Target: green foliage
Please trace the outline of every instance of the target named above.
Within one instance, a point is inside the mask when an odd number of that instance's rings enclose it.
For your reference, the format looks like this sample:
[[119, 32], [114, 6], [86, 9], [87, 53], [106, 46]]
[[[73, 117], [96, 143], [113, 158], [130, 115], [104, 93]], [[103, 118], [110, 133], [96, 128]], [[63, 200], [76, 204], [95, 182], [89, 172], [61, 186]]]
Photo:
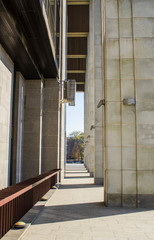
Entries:
[[67, 159], [74, 159], [83, 160], [84, 156], [84, 133], [79, 131], [75, 131], [71, 133], [67, 139]]

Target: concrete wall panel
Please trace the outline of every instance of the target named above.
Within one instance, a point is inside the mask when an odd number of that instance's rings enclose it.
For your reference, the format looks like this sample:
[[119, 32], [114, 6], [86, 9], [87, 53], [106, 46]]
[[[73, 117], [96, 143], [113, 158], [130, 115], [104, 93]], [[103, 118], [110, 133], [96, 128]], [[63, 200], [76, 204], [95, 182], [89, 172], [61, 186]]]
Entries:
[[59, 87], [58, 83], [56, 79], [46, 79], [45, 81], [44, 92], [44, 96], [43, 117], [43, 131], [42, 152], [42, 172], [44, 172], [48, 171], [52, 169], [58, 168], [58, 121], [59, 101]]
[[122, 161], [123, 167], [123, 169], [126, 170], [136, 170], [136, 150], [135, 146], [129, 146], [127, 147], [123, 146], [122, 151], [122, 157], [123, 163]]
[[121, 194], [121, 171], [119, 170], [108, 170], [108, 174], [107, 172], [108, 178], [108, 193], [111, 194]]
[[135, 44], [135, 57], [137, 58], [146, 59], [146, 58], [148, 59], [153, 58], [154, 54], [154, 39], [152, 38], [141, 38], [139, 39], [135, 39], [134, 46]]
[[107, 167], [108, 169], [115, 170], [119, 170], [121, 167], [121, 147], [107, 147], [106, 152], [106, 156], [108, 160]]
[[120, 36], [120, 38], [131, 38], [132, 36], [132, 25], [131, 18], [123, 18], [119, 19]]
[[125, 170], [127, 171], [123, 171], [123, 194], [136, 194], [136, 171], [130, 170]]
[[107, 39], [106, 44], [106, 55], [107, 59], [119, 59], [119, 41], [115, 39]]
[[118, 80], [107, 80], [106, 83], [106, 100], [109, 101], [119, 101], [120, 99], [120, 81]]
[[25, 81], [25, 98], [24, 119], [24, 134], [23, 153], [23, 180], [39, 175], [40, 171], [40, 131], [41, 109], [41, 80], [27, 80], [29, 81]]
[[108, 19], [106, 19], [106, 38], [113, 39], [118, 39], [118, 19], [114, 19], [110, 18]]
[[12, 92], [13, 86], [14, 65], [14, 64], [5, 51], [2, 47], [0, 44], [0, 189], [6, 187], [10, 184], [10, 170], [11, 140], [12, 120], [12, 98], [13, 90]]
[[145, 0], [147, 1], [141, 0], [134, 0], [132, 1], [133, 7], [133, 16], [136, 17], [145, 17], [150, 18], [148, 17], [153, 17], [154, 13], [153, 11], [154, 7], [154, 1], [152, 0]]
[[106, 18], [117, 18], [118, 17], [117, 6], [117, 1], [113, 0], [106, 0]]
[[144, 18], [134, 18], [133, 21], [133, 27], [134, 37], [137, 38], [142, 38], [153, 37], [154, 32], [153, 23], [153, 18], [147, 17], [149, 18], [142, 17]]
[[[18, 72], [16, 73], [15, 86], [15, 95], [14, 100], [15, 98], [14, 109], [14, 124], [13, 143], [13, 150], [12, 148], [13, 153], [13, 157], [12, 162], [13, 162], [12, 167], [12, 183], [14, 184], [22, 181], [22, 174], [23, 154], [23, 149], [24, 129], [24, 114], [25, 94], [25, 81], [22, 75]], [[32, 140], [29, 137], [28, 142]]]
[[119, 1], [119, 17], [122, 18], [131, 18], [131, 0], [121, 0], [123, 1]]

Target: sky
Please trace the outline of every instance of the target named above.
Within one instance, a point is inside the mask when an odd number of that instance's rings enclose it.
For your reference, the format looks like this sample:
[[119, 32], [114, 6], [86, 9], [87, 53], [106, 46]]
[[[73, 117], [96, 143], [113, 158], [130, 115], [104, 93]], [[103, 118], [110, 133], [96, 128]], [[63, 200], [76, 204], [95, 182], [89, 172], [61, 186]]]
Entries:
[[68, 106], [68, 104], [67, 103], [66, 110], [66, 130], [67, 136], [74, 131], [84, 131], [84, 93], [82, 92], [77, 92], [75, 98], [75, 106]]

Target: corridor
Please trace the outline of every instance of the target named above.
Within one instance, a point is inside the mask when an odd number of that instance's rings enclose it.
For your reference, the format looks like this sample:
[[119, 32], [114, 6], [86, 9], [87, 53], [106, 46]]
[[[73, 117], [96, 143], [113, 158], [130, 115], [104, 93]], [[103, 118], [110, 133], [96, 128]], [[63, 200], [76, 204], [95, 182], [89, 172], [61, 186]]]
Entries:
[[[49, 199], [46, 203], [42, 211], [40, 212], [31, 225], [23, 235], [17, 238], [23, 240], [127, 240], [134, 240], [138, 239], [143, 240], [154, 239], [154, 210], [111, 208], [103, 206], [103, 187], [95, 185], [93, 185], [93, 178], [90, 177], [89, 174], [82, 164], [67, 164], [65, 171], [65, 179], [59, 187]], [[10, 233], [6, 234], [4, 240], [14, 239], [13, 238], [19, 230], [14, 230], [12, 233], [12, 238]]]

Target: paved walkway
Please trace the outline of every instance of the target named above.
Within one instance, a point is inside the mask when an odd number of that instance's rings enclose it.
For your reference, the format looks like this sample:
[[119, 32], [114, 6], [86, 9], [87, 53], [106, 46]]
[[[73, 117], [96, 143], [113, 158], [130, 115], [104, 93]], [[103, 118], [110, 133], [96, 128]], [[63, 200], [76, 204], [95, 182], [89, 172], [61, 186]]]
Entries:
[[76, 165], [72, 164], [67, 166], [66, 177], [59, 189], [57, 189], [50, 199], [47, 202], [43, 210], [21, 238], [21, 240], [127, 240], [145, 240], [154, 239], [154, 210], [145, 210], [110, 208], [103, 207], [103, 188], [99, 186], [93, 185], [93, 178], [89, 177], [89, 174], [82, 165]]

